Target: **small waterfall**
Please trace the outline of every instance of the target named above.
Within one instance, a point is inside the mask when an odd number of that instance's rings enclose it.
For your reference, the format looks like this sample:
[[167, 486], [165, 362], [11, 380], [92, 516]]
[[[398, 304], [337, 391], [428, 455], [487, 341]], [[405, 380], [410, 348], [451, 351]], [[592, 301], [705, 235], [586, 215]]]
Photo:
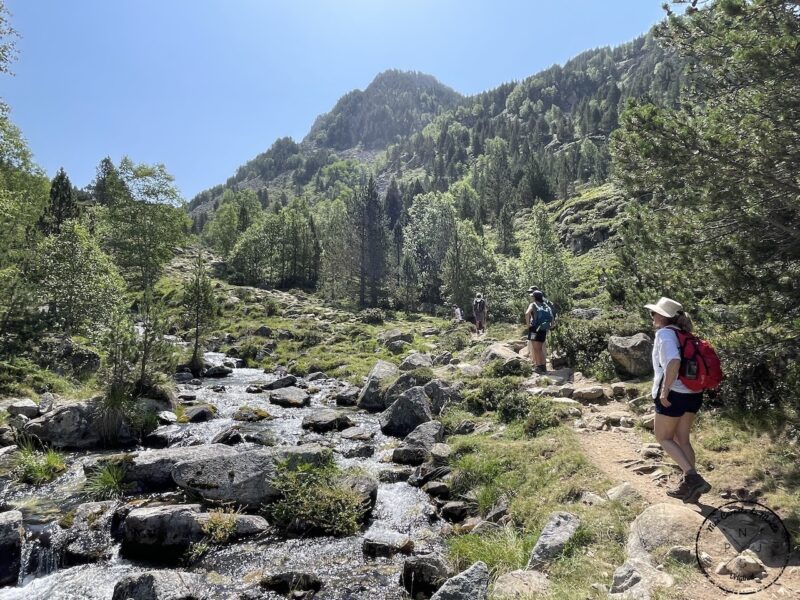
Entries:
[[18, 584], [23, 585], [32, 579], [50, 574], [61, 567], [63, 560], [64, 546], [66, 538], [66, 532], [56, 523], [51, 523], [44, 526], [35, 526], [27, 530], [23, 544], [20, 570]]

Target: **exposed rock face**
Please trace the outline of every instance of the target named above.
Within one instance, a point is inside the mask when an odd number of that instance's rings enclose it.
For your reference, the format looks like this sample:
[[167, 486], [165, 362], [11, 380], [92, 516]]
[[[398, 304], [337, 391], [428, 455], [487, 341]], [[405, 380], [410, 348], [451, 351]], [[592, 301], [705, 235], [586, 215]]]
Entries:
[[413, 335], [409, 333], [403, 333], [398, 329], [392, 329], [383, 332], [378, 336], [378, 340], [381, 345], [387, 346], [393, 342], [400, 341], [408, 343], [413, 342]]
[[431, 410], [434, 415], [439, 415], [446, 406], [459, 403], [462, 398], [458, 388], [450, 385], [439, 379], [434, 379], [424, 385], [424, 390], [431, 402]]
[[505, 574], [499, 577], [495, 582], [493, 589], [492, 598], [496, 600], [521, 600], [529, 598], [534, 598], [541, 594], [545, 593], [549, 587], [549, 579], [545, 574], [537, 571], [521, 570], [517, 570]]
[[446, 581], [436, 593], [432, 596], [431, 600], [486, 600], [489, 580], [489, 573], [486, 564], [482, 562], [477, 562], [468, 569]]
[[427, 597], [439, 589], [452, 573], [450, 566], [442, 555], [437, 553], [410, 557], [405, 560], [400, 580], [401, 584], [413, 598], [420, 594]]
[[270, 392], [269, 402], [287, 408], [298, 408], [310, 405], [310, 395], [303, 390], [297, 387], [286, 387]]
[[668, 574], [658, 570], [646, 561], [630, 557], [624, 564], [615, 570], [611, 589], [608, 597], [612, 599], [627, 600], [649, 600], [651, 589], [658, 587], [670, 587], [675, 584], [673, 577]]
[[373, 412], [381, 411], [386, 408], [383, 401], [382, 384], [391, 378], [396, 377], [399, 372], [398, 368], [394, 364], [379, 360], [373, 367], [368, 375], [367, 380], [359, 395], [356, 403], [359, 408]]
[[364, 535], [362, 546], [362, 550], [365, 555], [371, 557], [390, 557], [398, 553], [409, 554], [413, 552], [414, 545], [410, 538], [400, 533], [384, 531], [371, 531]]
[[400, 437], [404, 437], [410, 433], [418, 426], [433, 419], [429, 400], [422, 387], [415, 387], [402, 394], [380, 417], [381, 430], [385, 434]]
[[353, 386], [349, 386], [337, 392], [333, 397], [337, 405], [346, 407], [351, 406], [355, 406], [359, 395], [360, 390]]
[[702, 515], [687, 507], [680, 505], [668, 503], [662, 503], [649, 506], [631, 523], [631, 532], [628, 539], [627, 550], [629, 558], [649, 560], [651, 552], [661, 547], [683, 546], [694, 547], [697, 534], [704, 520]]
[[61, 449], [87, 449], [97, 447], [102, 442], [97, 429], [93, 424], [95, 416], [95, 408], [91, 403], [79, 402], [70, 404], [60, 406], [48, 413], [30, 421], [25, 426], [25, 433], [38, 438], [45, 444]]
[[286, 461], [289, 469], [295, 468], [302, 463], [309, 463], [317, 467], [331, 460], [331, 451], [318, 445], [311, 444], [303, 446], [267, 448], [252, 450], [238, 453], [228, 446], [220, 446], [228, 450], [224, 455], [212, 456], [187, 460], [177, 465], [171, 473], [176, 484], [183, 489], [194, 492], [204, 499], [219, 502], [229, 502], [254, 507], [273, 501], [279, 497], [279, 491], [271, 485], [277, 471], [277, 464]]
[[30, 399], [21, 399], [15, 401], [5, 408], [10, 416], [15, 416], [22, 415], [30, 419], [34, 419], [39, 416], [39, 406]]
[[564, 512], [556, 512], [551, 515], [540, 536], [532, 552], [526, 570], [538, 570], [545, 566], [562, 553], [567, 544], [576, 532], [580, 524], [580, 520], [574, 515]]
[[433, 366], [432, 358], [429, 355], [417, 352], [410, 355], [402, 362], [399, 368], [402, 371], [412, 371], [419, 368], [429, 368]]
[[190, 423], [206, 422], [212, 420], [215, 416], [213, 411], [210, 406], [206, 405], [187, 408], [185, 412], [186, 417]]
[[106, 501], [81, 504], [75, 511], [74, 519], [67, 535], [64, 559], [66, 565], [73, 565], [106, 560], [112, 555], [115, 543], [112, 535], [118, 524], [115, 518], [115, 511], [118, 505], [117, 501]]
[[444, 436], [444, 428], [439, 421], [430, 421], [417, 426], [405, 439], [403, 445], [397, 448], [393, 451], [392, 460], [398, 464], [419, 465], [426, 461], [429, 457], [434, 444], [441, 441]]
[[216, 365], [206, 370], [203, 374], [204, 377], [209, 378], [222, 378], [226, 377], [233, 372], [233, 369], [227, 366], [223, 365]]
[[230, 520], [232, 540], [265, 532], [269, 528], [266, 520], [255, 515], [226, 514], [221, 517], [207, 513], [202, 513], [198, 504], [189, 505], [171, 505], [139, 508], [131, 510], [123, 524], [124, 532], [122, 548], [123, 555], [130, 557], [171, 562], [181, 557], [191, 544], [201, 541], [206, 535], [204, 529], [211, 519], [219, 519]]
[[397, 398], [405, 392], [413, 387], [422, 386], [428, 383], [428, 378], [419, 378], [419, 375], [412, 371], [401, 375], [387, 388], [383, 395], [382, 402], [384, 409], [389, 407]]
[[487, 365], [491, 362], [498, 359], [505, 361], [513, 358], [517, 358], [517, 353], [510, 347], [504, 344], [499, 343], [495, 343], [486, 348], [482, 354], [479, 361], [479, 365], [483, 367]]
[[99, 369], [101, 363], [100, 356], [94, 351], [78, 344], [69, 337], [52, 337], [43, 339], [42, 346], [42, 356], [48, 368], [62, 375], [70, 375], [80, 379], [88, 377]]
[[0, 513], [0, 585], [16, 585], [20, 569], [22, 544], [24, 533], [22, 525], [23, 517], [20, 511], [13, 510]]
[[305, 417], [302, 422], [302, 428], [311, 430], [320, 433], [331, 431], [342, 431], [356, 425], [345, 412], [331, 409], [320, 409]]
[[343, 479], [342, 485], [351, 489], [357, 493], [361, 497], [362, 515], [364, 521], [371, 513], [376, 505], [378, 492], [378, 481], [371, 476], [365, 474], [363, 475], [351, 475]]
[[83, 467], [88, 477], [104, 465], [109, 463], [121, 465], [124, 470], [123, 485], [130, 486], [132, 492], [148, 492], [168, 490], [176, 485], [173, 479], [173, 471], [175, 467], [183, 462], [201, 462], [236, 454], [236, 449], [220, 444], [209, 444], [199, 446], [167, 448], [163, 449], [108, 456], [100, 459], [93, 464], [88, 464]]
[[297, 382], [297, 378], [292, 375], [288, 375], [277, 378], [276, 380], [261, 386], [263, 390], [276, 390], [289, 387], [295, 386]]
[[323, 587], [323, 583], [316, 575], [295, 571], [281, 573], [265, 576], [260, 583], [262, 588], [282, 594], [298, 593], [309, 592], [314, 593], [319, 591]]
[[112, 600], [205, 600], [211, 597], [202, 592], [202, 577], [193, 573], [167, 570], [159, 570], [134, 574], [125, 577], [118, 582], [114, 589]]
[[651, 356], [653, 348], [653, 343], [650, 337], [643, 333], [627, 337], [611, 336], [608, 343], [608, 350], [615, 365], [621, 370], [633, 376], [645, 376], [652, 373], [652, 361]]

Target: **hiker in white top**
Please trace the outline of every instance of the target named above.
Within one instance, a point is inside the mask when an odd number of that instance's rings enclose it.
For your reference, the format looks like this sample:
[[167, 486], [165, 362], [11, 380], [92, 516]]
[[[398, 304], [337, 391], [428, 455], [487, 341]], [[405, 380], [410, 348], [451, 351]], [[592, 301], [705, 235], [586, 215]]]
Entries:
[[695, 469], [695, 455], [690, 439], [690, 432], [697, 413], [702, 403], [702, 392], [696, 393], [688, 389], [678, 378], [682, 359], [676, 330], [691, 332], [693, 327], [690, 317], [684, 312], [681, 304], [663, 296], [657, 303], [644, 305], [650, 312], [654, 329], [656, 330], [652, 356], [654, 375], [652, 390], [656, 413], [654, 431], [657, 440], [683, 471], [683, 478], [675, 488], [667, 490], [667, 495], [689, 502], [696, 502], [702, 494], [710, 490], [711, 486]]

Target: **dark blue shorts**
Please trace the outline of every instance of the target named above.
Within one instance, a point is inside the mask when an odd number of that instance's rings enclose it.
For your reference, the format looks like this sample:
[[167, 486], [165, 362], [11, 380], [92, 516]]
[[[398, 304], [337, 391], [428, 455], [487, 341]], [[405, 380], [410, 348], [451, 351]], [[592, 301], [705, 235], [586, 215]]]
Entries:
[[671, 417], [680, 417], [687, 413], [697, 413], [701, 407], [703, 396], [702, 392], [686, 394], [674, 391], [670, 391], [668, 397], [671, 404], [669, 407], [665, 407], [661, 404], [659, 396], [654, 400], [655, 408], [655, 412], [659, 414]]
[[529, 328], [527, 339], [533, 341], [540, 342], [544, 342], [546, 338], [547, 331], [540, 331], [536, 332], [531, 326]]

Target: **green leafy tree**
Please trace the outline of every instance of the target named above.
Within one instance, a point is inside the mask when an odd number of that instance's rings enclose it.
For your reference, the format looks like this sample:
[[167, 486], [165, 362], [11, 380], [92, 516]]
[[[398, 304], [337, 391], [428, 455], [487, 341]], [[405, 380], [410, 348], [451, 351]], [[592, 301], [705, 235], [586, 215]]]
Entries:
[[113, 256], [123, 275], [130, 284], [141, 293], [138, 304], [138, 317], [142, 324], [142, 332], [140, 336], [140, 385], [149, 386], [150, 362], [156, 353], [156, 348], [163, 333], [158, 328], [163, 321], [157, 314], [154, 287], [166, 264], [173, 256], [175, 247], [183, 240], [190, 225], [188, 216], [178, 208], [181, 198], [172, 178], [163, 165], [136, 164], [126, 157], [120, 163], [119, 171], [122, 179], [130, 193], [130, 197], [109, 207], [108, 216], [104, 236]]
[[200, 345], [203, 337], [213, 324], [216, 314], [216, 300], [211, 280], [207, 273], [201, 250], [198, 256], [189, 279], [185, 286], [183, 296], [183, 305], [186, 321], [192, 329], [193, 349], [190, 365], [193, 372], [198, 374], [202, 367], [202, 359], [200, 351]]
[[316, 220], [319, 225], [319, 241], [321, 249], [320, 281], [320, 289], [324, 297], [333, 302], [342, 299], [347, 292], [348, 278], [351, 268], [352, 248], [349, 235], [349, 224], [346, 204], [341, 200], [320, 202], [315, 208]]
[[103, 364], [100, 373], [100, 377], [105, 387], [106, 396], [109, 406], [117, 408], [124, 406], [130, 399], [133, 388], [137, 359], [137, 341], [133, 324], [127, 311], [122, 305], [118, 304], [111, 313], [110, 321], [101, 341], [101, 346], [104, 351]]
[[123, 181], [117, 168], [109, 157], [105, 157], [98, 165], [95, 179], [89, 187], [92, 196], [95, 202], [102, 206], [109, 206], [126, 199], [129, 193]]
[[487, 270], [491, 269], [492, 261], [470, 223], [459, 219], [456, 225], [443, 263], [443, 294], [449, 304], [455, 304], [462, 308], [465, 314], [469, 313], [468, 309], [476, 291], [484, 289], [487, 279]]
[[103, 253], [96, 241], [91, 237], [83, 226], [72, 220], [61, 225], [60, 232], [46, 238], [38, 249], [32, 276], [41, 299], [48, 304], [50, 317], [68, 334], [89, 334], [96, 333], [107, 325], [124, 289], [123, 281], [109, 257]]

